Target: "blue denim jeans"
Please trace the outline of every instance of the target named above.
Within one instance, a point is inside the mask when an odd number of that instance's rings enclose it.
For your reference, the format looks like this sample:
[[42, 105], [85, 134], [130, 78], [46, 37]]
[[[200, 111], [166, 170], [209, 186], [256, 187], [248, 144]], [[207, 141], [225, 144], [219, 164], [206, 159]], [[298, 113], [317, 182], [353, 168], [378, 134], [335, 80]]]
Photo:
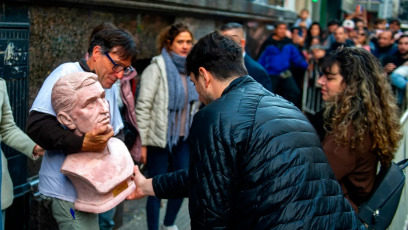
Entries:
[[[180, 138], [176, 146], [173, 147], [171, 152], [167, 145], [165, 149], [156, 147], [147, 147], [147, 165], [146, 163], [147, 173], [149, 178], [153, 177], [157, 175], [164, 174], [168, 172], [176, 171], [182, 169], [188, 168], [189, 162], [189, 149], [187, 141], [183, 141], [183, 137]], [[158, 230], [159, 226], [159, 217], [161, 202], [159, 198], [150, 196], [147, 200], [146, 208], [147, 222], [149, 230]], [[169, 199], [167, 204], [166, 215], [165, 213], [164, 224], [165, 226], [169, 226], [174, 225], [175, 220], [178, 212], [182, 204], [183, 199]]]

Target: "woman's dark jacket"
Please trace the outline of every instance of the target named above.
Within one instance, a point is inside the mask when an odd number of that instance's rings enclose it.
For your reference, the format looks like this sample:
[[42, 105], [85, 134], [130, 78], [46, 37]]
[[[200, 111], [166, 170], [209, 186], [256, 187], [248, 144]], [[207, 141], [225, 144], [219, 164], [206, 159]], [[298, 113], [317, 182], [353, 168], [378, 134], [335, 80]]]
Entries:
[[319, 139], [310, 123], [294, 105], [266, 90], [249, 76], [236, 78], [224, 91], [221, 97], [203, 108], [195, 115], [190, 134], [190, 164], [189, 171], [179, 171], [169, 175], [156, 176], [153, 180], [153, 185], [156, 195], [161, 198], [189, 197], [189, 207], [192, 229], [326, 229], [352, 229], [357, 227], [357, 219], [350, 205], [344, 197], [324, 154], [321, 148]]

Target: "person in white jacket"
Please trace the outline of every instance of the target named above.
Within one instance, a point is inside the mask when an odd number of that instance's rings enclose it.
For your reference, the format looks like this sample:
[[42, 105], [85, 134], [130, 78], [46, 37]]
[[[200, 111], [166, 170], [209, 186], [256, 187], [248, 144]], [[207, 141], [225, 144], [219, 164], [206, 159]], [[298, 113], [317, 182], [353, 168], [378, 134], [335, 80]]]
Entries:
[[[187, 168], [189, 163], [189, 148], [186, 141], [193, 115], [198, 110], [199, 104], [199, 98], [194, 86], [185, 72], [184, 66], [186, 58], [193, 45], [193, 34], [185, 24], [180, 23], [169, 26], [159, 35], [159, 49], [161, 55], [154, 57], [151, 63], [144, 71], [141, 77], [139, 94], [136, 105], [136, 112], [142, 144], [141, 162], [145, 163], [148, 175], [150, 177], [181, 169]], [[149, 230], [157, 230], [159, 226], [160, 199], [153, 197], [149, 197], [146, 206], [148, 226]], [[166, 214], [161, 229], [178, 229], [174, 222], [183, 200], [181, 199], [171, 199], [168, 201]]]

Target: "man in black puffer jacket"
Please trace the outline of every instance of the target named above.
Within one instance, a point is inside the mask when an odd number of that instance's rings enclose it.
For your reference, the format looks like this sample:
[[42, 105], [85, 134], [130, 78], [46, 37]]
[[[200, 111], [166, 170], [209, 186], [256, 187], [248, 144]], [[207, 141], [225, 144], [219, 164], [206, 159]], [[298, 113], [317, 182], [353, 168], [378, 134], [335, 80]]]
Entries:
[[189, 207], [192, 229], [307, 229], [356, 229], [361, 225], [347, 200], [343, 196], [340, 188], [321, 148], [319, 138], [310, 123], [294, 105], [279, 96], [272, 94], [247, 75], [242, 59], [242, 50], [235, 42], [215, 32], [203, 37], [193, 48], [186, 61], [187, 70], [202, 100], [206, 105], [194, 117], [189, 139], [191, 152], [189, 170], [180, 171], [145, 179], [135, 167], [135, 182], [138, 190], [128, 198], [153, 195], [163, 198], [189, 197]]

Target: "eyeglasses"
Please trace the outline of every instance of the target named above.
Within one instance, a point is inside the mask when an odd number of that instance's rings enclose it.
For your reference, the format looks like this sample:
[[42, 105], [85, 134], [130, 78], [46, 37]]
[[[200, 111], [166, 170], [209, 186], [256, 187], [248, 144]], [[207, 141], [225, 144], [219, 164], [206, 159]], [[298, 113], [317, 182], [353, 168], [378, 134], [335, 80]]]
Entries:
[[367, 34], [363, 33], [358, 34], [361, 36], [365, 36]]
[[112, 68], [113, 71], [117, 73], [122, 72], [120, 71], [124, 71], [124, 74], [127, 75], [133, 72], [133, 68], [131, 66], [127, 67], [125, 67], [115, 63], [113, 59], [112, 59], [108, 53], [109, 52], [105, 52], [106, 57], [107, 56], [114, 66]]

